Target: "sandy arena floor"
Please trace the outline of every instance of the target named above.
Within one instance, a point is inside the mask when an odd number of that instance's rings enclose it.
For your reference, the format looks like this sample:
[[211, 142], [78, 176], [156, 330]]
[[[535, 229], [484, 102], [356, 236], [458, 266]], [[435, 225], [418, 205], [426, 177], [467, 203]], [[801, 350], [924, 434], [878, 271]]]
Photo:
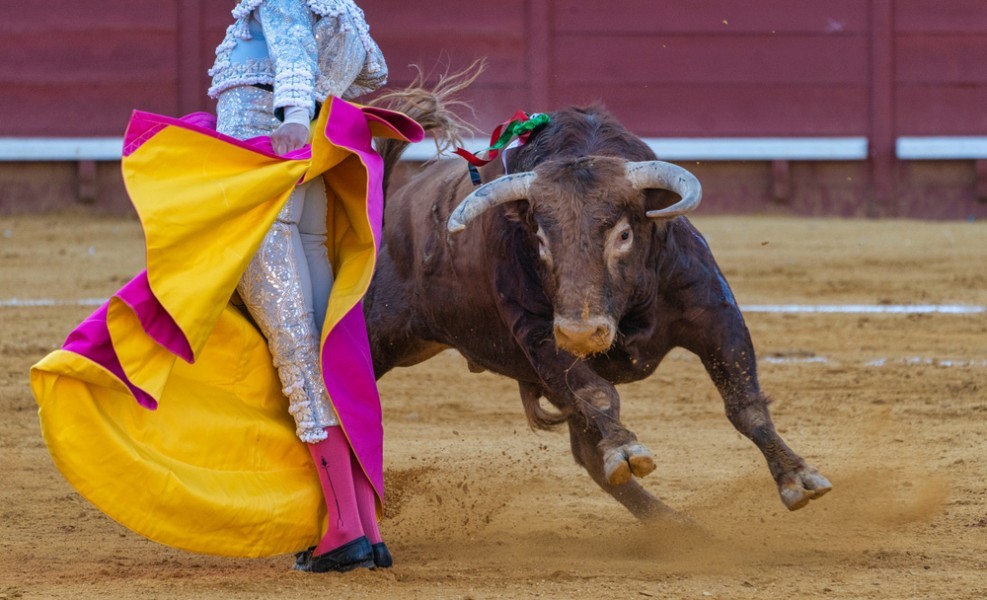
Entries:
[[[243, 560], [194, 555], [149, 542], [111, 521], [74, 492], [55, 470], [41, 439], [27, 377], [28, 367], [56, 346], [94, 307], [71, 304], [80, 299], [104, 299], [142, 267], [141, 233], [136, 221], [65, 215], [0, 218], [0, 536], [0, 600], [71, 598], [311, 599], [316, 598], [616, 598], [987, 599], [987, 314], [801, 314], [748, 311], [747, 318], [759, 354], [762, 385], [774, 399], [775, 423], [789, 443], [833, 481], [835, 491], [798, 512], [784, 510], [759, 452], [733, 430], [697, 358], [676, 351], [647, 382], [621, 387], [625, 423], [658, 455], [659, 469], [643, 481], [649, 489], [703, 526], [705, 535], [641, 525], [593, 484], [569, 456], [567, 434], [528, 431], [514, 383], [488, 374], [470, 375], [461, 357], [449, 352], [417, 367], [392, 372], [380, 382], [385, 408], [388, 507], [383, 529], [397, 563], [392, 570], [321, 576], [292, 572], [290, 557]], [[707, 236], [742, 305], [787, 304], [987, 304], [987, 223], [700, 217], [693, 220]], [[16, 306], [10, 299], [63, 301], [55, 306]]]

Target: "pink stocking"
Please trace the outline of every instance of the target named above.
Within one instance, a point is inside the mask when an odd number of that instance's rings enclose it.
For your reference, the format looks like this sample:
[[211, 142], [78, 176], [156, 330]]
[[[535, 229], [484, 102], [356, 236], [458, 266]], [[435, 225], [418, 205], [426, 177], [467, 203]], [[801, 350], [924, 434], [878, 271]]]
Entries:
[[326, 427], [327, 439], [308, 446], [318, 471], [328, 512], [328, 530], [315, 549], [314, 555], [318, 556], [341, 546], [364, 535], [364, 531], [361, 519], [350, 456], [351, 452], [349, 444], [340, 427]]
[[378, 527], [376, 511], [376, 493], [355, 457], [351, 455], [352, 475], [357, 505], [363, 530], [372, 545], [383, 541]]

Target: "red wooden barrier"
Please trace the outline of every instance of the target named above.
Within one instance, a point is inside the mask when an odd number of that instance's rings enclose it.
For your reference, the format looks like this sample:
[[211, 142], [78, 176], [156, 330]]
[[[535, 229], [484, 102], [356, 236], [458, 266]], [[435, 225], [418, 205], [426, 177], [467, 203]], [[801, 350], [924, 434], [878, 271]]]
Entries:
[[[844, 164], [788, 169], [793, 197], [788, 209], [806, 214], [829, 209], [844, 213], [882, 215], [987, 216], [987, 205], [976, 200], [979, 171], [971, 159], [945, 169], [946, 181], [923, 166], [897, 161], [894, 142], [900, 135], [987, 135], [987, 3], [981, 0], [704, 0], [700, 2], [655, 2], [651, 0], [501, 0], [496, 2], [452, 1], [363, 0], [361, 4], [387, 57], [394, 87], [408, 83], [416, 73], [408, 65], [419, 64], [431, 73], [464, 67], [476, 58], [487, 57], [489, 68], [467, 95], [476, 110], [476, 123], [488, 129], [519, 108], [537, 112], [575, 103], [602, 101], [636, 133], [651, 137], [812, 136], [865, 136], [870, 140], [871, 158], [865, 165]], [[214, 48], [222, 37], [234, 2], [215, 0], [45, 0], [4, 0], [0, 5], [0, 137], [120, 136], [133, 108], [177, 115], [213, 107], [205, 95]], [[759, 184], [766, 164], [704, 166], [711, 181], [746, 181], [735, 188], [714, 184], [709, 210], [760, 210], [769, 199], [771, 186]], [[0, 211], [12, 211], [23, 194], [11, 192], [9, 169], [0, 165]], [[922, 210], [925, 193], [941, 195], [935, 210]], [[848, 202], [845, 187], [831, 188], [838, 178], [853, 181]], [[812, 186], [831, 186], [825, 200]]]

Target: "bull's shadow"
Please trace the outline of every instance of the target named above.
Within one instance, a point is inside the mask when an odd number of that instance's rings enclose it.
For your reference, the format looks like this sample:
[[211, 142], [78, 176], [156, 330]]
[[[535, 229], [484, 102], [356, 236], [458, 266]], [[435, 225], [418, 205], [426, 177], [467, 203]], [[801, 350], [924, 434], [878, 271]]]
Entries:
[[[763, 452], [784, 504], [794, 511], [830, 490], [830, 483], [787, 446], [775, 430], [758, 380], [754, 350], [740, 310], [703, 237], [683, 215], [699, 206], [700, 184], [687, 170], [659, 161], [644, 142], [629, 132], [600, 106], [557, 110], [524, 144], [478, 170], [483, 184], [474, 185], [464, 160], [446, 160], [427, 165], [402, 185], [388, 187], [380, 261], [364, 304], [377, 378], [395, 367], [415, 365], [450, 347], [460, 351], [472, 370], [488, 370], [516, 380], [529, 422], [536, 429], [568, 424], [573, 455], [598, 485], [640, 518], [668, 515], [673, 511], [635, 482], [655, 469], [654, 456], [620, 420], [620, 399], [614, 385], [649, 377], [669, 351], [678, 346], [697, 354], [723, 397], [728, 419]], [[397, 95], [397, 107], [423, 123], [443, 123], [442, 93], [417, 90]], [[406, 144], [382, 140], [378, 147], [386, 163], [387, 182]], [[555, 408], [546, 410], [542, 397]]]

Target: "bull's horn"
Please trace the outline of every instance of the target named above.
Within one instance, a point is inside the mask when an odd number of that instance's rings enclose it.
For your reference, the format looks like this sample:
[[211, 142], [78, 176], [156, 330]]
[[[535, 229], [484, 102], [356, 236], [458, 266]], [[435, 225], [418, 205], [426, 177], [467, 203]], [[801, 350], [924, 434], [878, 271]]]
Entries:
[[672, 191], [680, 196], [681, 200], [675, 204], [666, 208], [647, 211], [647, 217], [655, 219], [670, 219], [691, 212], [699, 206], [702, 194], [701, 185], [697, 178], [690, 172], [676, 165], [661, 161], [645, 161], [643, 162], [629, 162], [626, 166], [626, 176], [633, 186], [639, 190], [648, 189], [662, 189]]
[[493, 206], [528, 198], [528, 189], [537, 176], [532, 172], [522, 172], [501, 177], [479, 187], [462, 201], [449, 217], [447, 224], [447, 228], [450, 233], [456, 233], [463, 230], [469, 222]]

